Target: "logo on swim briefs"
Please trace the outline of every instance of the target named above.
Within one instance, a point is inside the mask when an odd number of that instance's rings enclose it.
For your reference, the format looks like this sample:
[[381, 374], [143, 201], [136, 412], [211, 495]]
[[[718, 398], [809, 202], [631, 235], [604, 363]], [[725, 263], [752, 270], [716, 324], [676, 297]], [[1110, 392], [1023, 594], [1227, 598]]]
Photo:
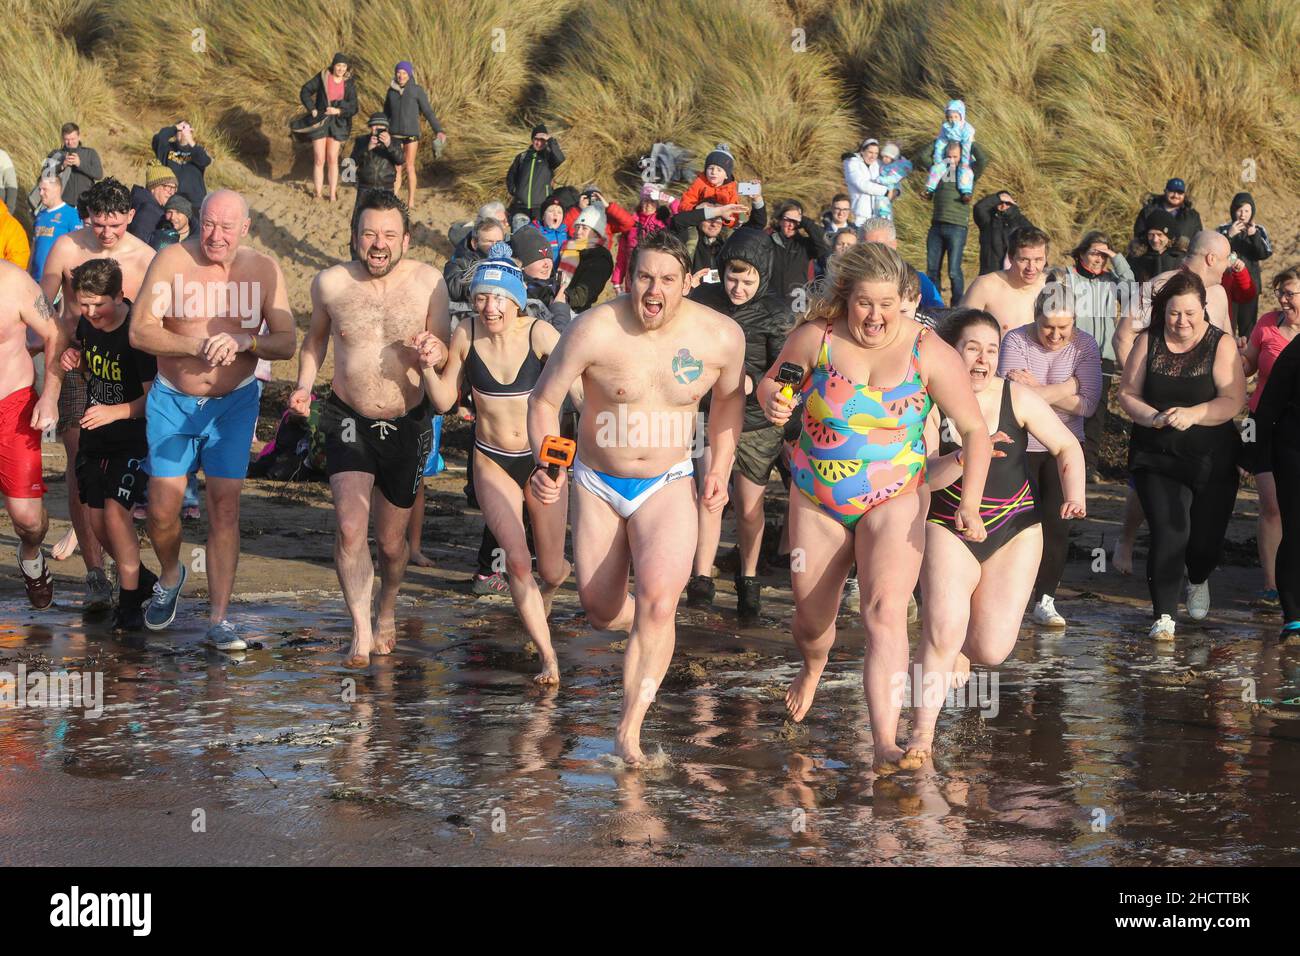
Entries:
[[681, 384], [688, 384], [699, 378], [703, 371], [703, 362], [693, 357], [687, 349], [681, 349], [674, 357], [672, 361], [672, 370], [674, 378]]
[[261, 325], [262, 319], [260, 282], [184, 281], [183, 276], [176, 274], [172, 283], [157, 282], [152, 285], [152, 294], [157, 298], [170, 297], [170, 303], [165, 314], [179, 318], [192, 319], [238, 318], [242, 328], [256, 328]]

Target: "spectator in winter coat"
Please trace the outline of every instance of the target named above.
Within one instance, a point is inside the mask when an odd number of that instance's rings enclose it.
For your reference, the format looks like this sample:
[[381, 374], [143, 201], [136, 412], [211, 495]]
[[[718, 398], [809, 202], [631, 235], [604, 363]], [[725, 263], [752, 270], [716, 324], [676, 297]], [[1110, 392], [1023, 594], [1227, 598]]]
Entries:
[[92, 184], [103, 177], [102, 163], [96, 150], [82, 145], [79, 127], [75, 123], [67, 122], [61, 129], [63, 147], [49, 152], [46, 163], [53, 165], [64, 184], [63, 193], [64, 201], [78, 210], [79, 215], [85, 218], [80, 207], [81, 196]]
[[980, 275], [998, 271], [1005, 268], [1008, 242], [1012, 232], [1019, 228], [1032, 225], [1008, 191], [1000, 190], [981, 198], [973, 208], [973, 218], [980, 231]]
[[[792, 319], [783, 299], [769, 293], [774, 246], [769, 237], [758, 229], [740, 228], [725, 242], [719, 260], [720, 282], [697, 286], [688, 297], [733, 319], [745, 333], [745, 404], [742, 435], [738, 438], [733, 467], [734, 505], [737, 519], [740, 560], [736, 576], [739, 615], [748, 621], [760, 612], [759, 584], [756, 576], [764, 528], [763, 498], [769, 476], [783, 450], [783, 427], [770, 425], [755, 395], [756, 386], [780, 355]], [[719, 542], [722, 514], [711, 512], [701, 504], [698, 510], [698, 534], [693, 575], [687, 589], [688, 601], [697, 605], [710, 603], [715, 592], [711, 574]], [[696, 469], [697, 480], [701, 482], [710, 465], [711, 450], [705, 448], [703, 466]]]
[[383, 113], [374, 113], [368, 119], [368, 131], [354, 140], [350, 158], [353, 164], [356, 178], [356, 194], [350, 229], [350, 246], [353, 258], [356, 259], [355, 232], [361, 204], [369, 193], [376, 190], [393, 190], [396, 180], [397, 168], [404, 160], [402, 151], [391, 137], [388, 117]]
[[154, 135], [152, 143], [153, 152], [159, 161], [170, 168], [175, 173], [178, 183], [178, 192], [190, 200], [196, 209], [201, 206], [206, 195], [205, 172], [212, 160], [205, 148], [197, 144], [193, 128], [187, 121], [181, 120], [176, 125], [165, 127]]
[[616, 288], [621, 289], [632, 251], [642, 238], [668, 227], [679, 208], [679, 202], [655, 183], [647, 183], [642, 186], [639, 202], [630, 227], [621, 231], [621, 237], [612, 278]]
[[[686, 190], [681, 199], [679, 209], [688, 212], [705, 203], [721, 206], [729, 206], [739, 203], [738, 186], [734, 178], [734, 159], [726, 144], [719, 143], [705, 158], [705, 166]], [[739, 222], [738, 217], [733, 215], [725, 218], [723, 224], [728, 228], [735, 228]]]
[[1167, 181], [1163, 195], [1150, 195], [1135, 219], [1133, 234], [1136, 239], [1146, 236], [1150, 228], [1149, 219], [1155, 212], [1165, 212], [1173, 218], [1173, 226], [1170, 232], [1171, 239], [1185, 238], [1189, 243], [1203, 228], [1200, 216], [1187, 196], [1186, 184], [1182, 178], [1172, 178]]
[[752, 206], [748, 211], [741, 202], [728, 206], [705, 204], [685, 212], [680, 211], [673, 217], [672, 226], [687, 247], [692, 257], [691, 271], [696, 284], [706, 279], [710, 273], [719, 269], [718, 259], [728, 235], [723, 223], [727, 217], [748, 215], [739, 228], [765, 229], [767, 222], [765, 204], [761, 191], [752, 197]]
[[568, 231], [564, 221], [565, 210], [559, 198], [553, 194], [543, 201], [539, 217], [533, 224], [549, 244], [553, 263], [558, 263], [561, 247], [568, 237]]
[[1217, 231], [1228, 238], [1233, 251], [1249, 273], [1256, 293], [1246, 301], [1230, 301], [1230, 310], [1237, 336], [1249, 338], [1255, 324], [1258, 312], [1258, 292], [1261, 286], [1261, 278], [1259, 262], [1270, 257], [1273, 251], [1270, 239], [1265, 228], [1255, 222], [1256, 205], [1252, 195], [1247, 192], [1240, 192], [1233, 197], [1230, 207], [1230, 221], [1218, 227]]
[[770, 234], [775, 246], [769, 286], [772, 292], [780, 297], [787, 307], [791, 307], [791, 292], [809, 282], [812, 277], [812, 263], [829, 255], [830, 249], [824, 231], [816, 221], [805, 215], [802, 205], [797, 200], [787, 200], [778, 206]]
[[[544, 320], [562, 332], [572, 319], [572, 310], [567, 301], [567, 275], [559, 272], [551, 256], [549, 240], [535, 227], [530, 225], [517, 230], [511, 237], [510, 242], [513, 257], [519, 262], [525, 286], [527, 299], [525, 312]], [[563, 275], [566, 280], [564, 287], [559, 283]]]
[[857, 226], [853, 221], [852, 207], [849, 195], [845, 193], [838, 193], [832, 199], [829, 211], [823, 214], [822, 221], [824, 229], [824, 236], [827, 242], [833, 245], [834, 237], [851, 224]]
[[81, 227], [82, 222], [76, 210], [62, 200], [63, 182], [51, 169], [50, 175], [42, 177], [38, 184], [41, 207], [35, 218], [33, 232], [34, 238], [29, 272], [39, 284], [42, 277], [45, 261], [58, 238]]
[[896, 143], [885, 143], [881, 151], [881, 164], [877, 182], [886, 188], [887, 192], [875, 202], [876, 216], [881, 218], [892, 219], [893, 208], [891, 202], [900, 195], [902, 181], [913, 170], [913, 164], [908, 160], [900, 157], [900, 149]]
[[168, 245], [184, 241], [189, 238], [195, 214], [192, 204], [183, 196], [178, 194], [171, 197], [166, 204], [164, 219], [155, 230], [149, 241], [150, 246], [156, 250], [160, 250]]
[[507, 173], [505, 183], [507, 191], [512, 200], [509, 209], [510, 215], [525, 214], [531, 222], [539, 217], [543, 200], [550, 194], [554, 172], [564, 161], [565, 157], [557, 140], [550, 135], [545, 125], [539, 124], [533, 127], [531, 145], [515, 157]]
[[[933, 201], [932, 223], [927, 234], [927, 254], [926, 273], [937, 289], [941, 286], [940, 269], [946, 254], [953, 303], [960, 301], [965, 289], [962, 261], [969, 227], [971, 193], [961, 193], [955, 175], [941, 177], [933, 194], [926, 193]], [[972, 176], [977, 181], [986, 165], [985, 155], [979, 144], [972, 144]], [[953, 170], [960, 164], [961, 148], [957, 143], [950, 143], [945, 154], [945, 161]]]
[[[940, 181], [946, 177], [954, 178], [959, 194], [967, 198], [972, 195], [975, 176], [973, 164], [973, 145], [975, 133], [974, 127], [966, 121], [966, 109], [963, 101], [954, 99], [947, 104], [945, 111], [945, 119], [933, 144], [933, 156], [925, 191], [933, 195], [938, 187]], [[948, 147], [955, 144], [961, 148], [959, 162], [954, 166], [946, 161]]]
[[611, 277], [614, 265], [612, 256], [604, 240], [606, 233], [605, 213], [600, 205], [592, 203], [580, 213], [574, 224], [574, 237], [567, 241], [562, 249], [558, 267], [561, 273], [567, 273], [571, 278], [566, 282], [562, 275], [560, 282], [565, 286], [568, 303], [576, 314], [594, 305]]
[[144, 185], [132, 187], [131, 206], [135, 213], [128, 227], [128, 232], [147, 243], [164, 217], [166, 203], [178, 192], [178, 181], [174, 171], [155, 160], [146, 167]]
[[848, 191], [854, 224], [859, 227], [868, 219], [878, 215], [878, 206], [889, 192], [889, 188], [879, 182], [881, 168], [879, 160], [881, 150], [877, 139], [867, 137], [860, 145], [857, 152], [844, 154], [842, 158], [844, 178]]
[[447, 137], [432, 109], [425, 90], [415, 82], [413, 65], [408, 61], [401, 61], [394, 67], [394, 79], [386, 93], [384, 111], [390, 121], [390, 135], [402, 150], [403, 162], [399, 165], [393, 191], [401, 193], [403, 173], [407, 178], [407, 209], [414, 207], [416, 185], [416, 159], [420, 134], [419, 120], [422, 115], [435, 132], [435, 155], [439, 155]]
[[342, 143], [350, 137], [352, 119], [358, 108], [354, 82], [347, 58], [341, 53], [336, 53], [329, 67], [309, 79], [300, 89], [300, 101], [312, 118], [328, 117], [328, 121], [309, 136], [313, 149], [313, 178], [315, 199], [321, 200], [326, 168], [328, 164], [329, 198], [331, 202], [337, 201], [339, 158]]
[[1135, 240], [1130, 244], [1128, 260], [1135, 279], [1140, 282], [1145, 282], [1165, 272], [1178, 268], [1187, 252], [1188, 240], [1175, 236], [1176, 223], [1172, 215], [1161, 209], [1152, 211], [1146, 218], [1146, 231], [1143, 237]]
[[505, 232], [498, 219], [484, 218], [477, 221], [472, 232], [454, 251], [444, 268], [444, 276], [450, 301], [470, 306], [469, 292], [477, 264], [484, 259], [494, 243], [504, 241]]

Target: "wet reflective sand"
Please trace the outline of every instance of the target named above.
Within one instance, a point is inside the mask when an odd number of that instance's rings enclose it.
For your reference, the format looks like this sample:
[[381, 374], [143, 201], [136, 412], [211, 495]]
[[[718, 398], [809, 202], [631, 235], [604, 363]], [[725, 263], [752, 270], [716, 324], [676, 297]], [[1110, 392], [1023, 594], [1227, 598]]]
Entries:
[[186, 600], [175, 630], [124, 642], [76, 610], [77, 593], [59, 611], [36, 615], [8, 586], [0, 606], [0, 671], [99, 670], [104, 674], [104, 714], [94, 719], [77, 710], [0, 709], [0, 863], [500, 863], [1177, 864], [1295, 863], [1300, 842], [1300, 706], [1280, 702], [1300, 696], [1300, 645], [1277, 645], [1273, 615], [1226, 607], [1201, 629], [1182, 622], [1177, 647], [1164, 652], [1147, 642], [1132, 609], [1085, 595], [1070, 602], [1080, 623], [1063, 634], [1025, 629], [1012, 658], [997, 670], [996, 716], [971, 708], [944, 710], [933, 768], [885, 779], [873, 776], [861, 682], [862, 636], [849, 617], [810, 715], [801, 727], [786, 724], [781, 697], [798, 664], [788, 633], [788, 592], [768, 593], [766, 626], [737, 632], [731, 610], [680, 612], [678, 653], [642, 736], [667, 757], [659, 768], [627, 774], [609, 756], [620, 703], [622, 636], [589, 630], [569, 586], [556, 603], [556, 631], [564, 684], [556, 693], [532, 685], [535, 667], [509, 603], [410, 588], [399, 614], [402, 632], [396, 653], [357, 673], [340, 666], [348, 626], [340, 599], [311, 597], [234, 607], [258, 643], [242, 654], [222, 654], [201, 646], [205, 601]]

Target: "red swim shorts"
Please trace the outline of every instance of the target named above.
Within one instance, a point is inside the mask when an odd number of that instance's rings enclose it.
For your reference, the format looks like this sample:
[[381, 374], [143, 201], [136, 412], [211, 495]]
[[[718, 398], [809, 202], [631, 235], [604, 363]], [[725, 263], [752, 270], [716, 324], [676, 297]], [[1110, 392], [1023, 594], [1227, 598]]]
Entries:
[[42, 477], [41, 433], [30, 426], [31, 417], [38, 398], [34, 389], [29, 386], [12, 393], [0, 401], [0, 493], [11, 498], [40, 498], [47, 492]]

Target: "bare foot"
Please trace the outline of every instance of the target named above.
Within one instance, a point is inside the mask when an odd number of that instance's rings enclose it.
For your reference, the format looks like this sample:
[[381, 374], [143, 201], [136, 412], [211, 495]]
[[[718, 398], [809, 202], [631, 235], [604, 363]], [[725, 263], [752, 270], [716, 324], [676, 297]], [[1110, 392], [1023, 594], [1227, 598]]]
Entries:
[[903, 749], [896, 745], [878, 750], [875, 754], [873, 761], [873, 771], [881, 776], [889, 776], [902, 770], [901, 762], [905, 756]]
[[630, 768], [636, 768], [645, 762], [645, 756], [639, 746], [639, 733], [625, 737], [620, 735], [616, 736], [614, 753]]
[[70, 557], [77, 551], [78, 545], [77, 535], [74, 529], [70, 528], [61, 540], [52, 547], [51, 552], [51, 557], [55, 560], [63, 561]]
[[801, 722], [811, 706], [825, 663], [820, 663], [813, 668], [806, 660], [788, 690], [785, 699], [785, 704], [791, 720], [796, 723]]
[[560, 685], [558, 661], [553, 651], [550, 655], [543, 655], [542, 669], [533, 679], [536, 684], [544, 686], [556, 687]]
[[421, 551], [413, 550], [409, 558], [409, 563], [415, 566], [425, 568], [432, 568], [436, 566], [435, 562]]
[[898, 761], [898, 765], [901, 770], [916, 770], [923, 766], [932, 756], [931, 746], [928, 742], [920, 744], [909, 744], [904, 756]]
[[369, 666], [369, 658], [372, 651], [372, 641], [368, 638], [363, 640], [354, 634], [352, 642], [349, 648], [344, 654], [344, 663], [346, 667], [358, 669]]
[[391, 654], [395, 647], [397, 640], [397, 635], [395, 627], [386, 627], [382, 625], [376, 629], [373, 648], [371, 653], [377, 655], [386, 655]]
[[1124, 575], [1131, 575], [1133, 568], [1133, 543], [1120, 538], [1116, 543], [1112, 557], [1112, 564], [1115, 570]]
[[553, 586], [549, 586], [542, 582], [540, 589], [544, 604], [545, 615], [549, 618], [552, 608], [553, 601], [555, 594], [568, 578], [572, 570], [572, 566], [566, 559], [564, 573], [561, 577], [559, 583]]
[[957, 689], [965, 687], [969, 682], [971, 675], [971, 663], [968, 657], [964, 653], [959, 653], [955, 665], [952, 681], [952, 688]]

